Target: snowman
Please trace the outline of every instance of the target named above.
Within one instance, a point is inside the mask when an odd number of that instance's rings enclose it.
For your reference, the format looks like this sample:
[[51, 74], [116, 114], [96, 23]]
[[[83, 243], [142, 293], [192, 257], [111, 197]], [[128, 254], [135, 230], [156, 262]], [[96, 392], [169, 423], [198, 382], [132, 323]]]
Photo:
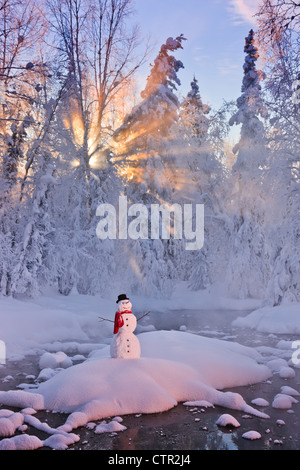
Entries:
[[116, 302], [118, 305], [118, 310], [115, 315], [114, 326], [114, 336], [111, 343], [110, 352], [112, 358], [131, 359], [139, 358], [141, 353], [139, 340], [133, 333], [136, 327], [137, 323], [136, 317], [131, 312], [132, 305], [126, 295], [127, 294], [120, 294]]

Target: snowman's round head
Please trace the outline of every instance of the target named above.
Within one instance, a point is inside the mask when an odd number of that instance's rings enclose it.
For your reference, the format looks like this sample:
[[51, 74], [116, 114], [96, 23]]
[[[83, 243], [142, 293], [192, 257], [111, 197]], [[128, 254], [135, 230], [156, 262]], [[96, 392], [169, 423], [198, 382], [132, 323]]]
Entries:
[[132, 305], [128, 298], [124, 300], [120, 300], [118, 303], [118, 311], [120, 312], [127, 311], [127, 310], [131, 311]]

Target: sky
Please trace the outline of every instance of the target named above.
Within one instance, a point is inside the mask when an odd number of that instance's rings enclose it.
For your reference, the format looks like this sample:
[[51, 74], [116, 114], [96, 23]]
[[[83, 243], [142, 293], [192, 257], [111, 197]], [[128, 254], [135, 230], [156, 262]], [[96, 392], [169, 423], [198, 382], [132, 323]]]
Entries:
[[152, 54], [140, 73], [139, 82], [144, 89], [146, 77], [151, 69], [150, 65], [155, 58], [161, 46], [168, 37], [175, 37], [183, 33], [186, 38], [183, 45], [184, 49], [174, 53], [175, 57], [183, 62], [185, 68], [179, 71], [178, 76], [181, 82], [178, 92], [184, 96], [190, 88], [190, 83], [195, 75], [200, 89], [200, 93], [203, 101], [213, 107], [217, 108], [226, 100], [234, 100], [240, 96], [243, 73], [243, 66], [245, 55], [243, 50], [246, 36], [251, 28], [256, 29], [256, 21], [253, 15], [257, 10], [259, 0], [135, 0], [135, 22], [140, 26], [142, 34], [146, 37], [150, 34], [151, 42], [154, 46]]

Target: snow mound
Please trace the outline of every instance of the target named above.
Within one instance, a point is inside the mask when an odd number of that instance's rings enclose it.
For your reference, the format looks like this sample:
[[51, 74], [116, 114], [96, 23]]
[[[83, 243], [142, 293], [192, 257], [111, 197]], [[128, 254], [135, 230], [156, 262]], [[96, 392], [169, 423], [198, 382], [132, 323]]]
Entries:
[[251, 401], [251, 403], [257, 406], [266, 407], [264, 406], [269, 406], [269, 402], [263, 398], [256, 398]]
[[0, 437], [4, 437], [13, 436], [17, 428], [18, 428], [23, 424], [24, 420], [23, 414], [19, 413], [12, 412], [9, 410], [0, 410], [1, 411], [0, 420]]
[[300, 394], [298, 391], [293, 388], [289, 386], [282, 386], [281, 389], [281, 393], [284, 394], [292, 396], [299, 396]]
[[105, 421], [104, 421], [97, 426], [96, 425], [95, 431], [94, 429], [95, 434], [109, 433], [114, 432], [118, 432], [126, 430], [127, 428], [119, 422], [115, 420], [113, 420], [108, 423]]
[[72, 433], [68, 434], [55, 433], [49, 437], [44, 441], [43, 445], [51, 448], [55, 450], [65, 450], [69, 447], [68, 446], [74, 443], [79, 441], [81, 439], [77, 435]]
[[72, 361], [64, 352], [60, 351], [55, 353], [46, 352], [40, 357], [39, 364], [39, 368], [42, 369], [50, 368], [51, 369], [60, 368], [66, 368], [72, 366]]
[[3, 439], [0, 443], [0, 450], [34, 450], [43, 447], [43, 442], [37, 437], [32, 435], [22, 434], [24, 435], [20, 435], [9, 438]]
[[232, 322], [233, 326], [245, 328], [245, 327], [257, 330], [257, 331], [276, 334], [300, 334], [300, 316], [299, 318], [300, 304], [299, 303], [287, 303], [280, 306], [259, 308], [245, 317], [240, 317]]
[[252, 440], [256, 440], [261, 438], [261, 434], [259, 432], [252, 430], [250, 431], [245, 432], [242, 436], [244, 439]]
[[295, 376], [295, 370], [290, 367], [281, 367], [279, 371], [279, 376], [282, 378], [294, 378]]
[[[21, 408], [46, 409], [52, 411], [64, 412], [69, 415], [63, 425], [56, 429], [52, 429], [45, 423], [40, 423], [33, 415], [24, 415], [24, 422], [51, 435], [43, 444], [56, 449], [63, 449], [79, 438], [70, 431], [91, 422], [119, 415], [162, 412], [174, 407], [180, 402], [198, 404], [202, 406], [219, 406], [242, 411], [263, 418], [270, 417], [247, 404], [240, 394], [222, 390], [227, 388], [261, 382], [272, 376], [271, 369], [259, 363], [261, 356], [256, 350], [233, 342], [200, 336], [178, 331], [156, 331], [139, 334], [142, 352], [142, 358], [124, 360], [111, 358], [109, 345], [92, 353], [86, 361], [60, 370], [45, 382], [40, 383], [35, 390], [0, 392], [0, 403]], [[124, 426], [120, 424], [120, 420], [114, 420], [108, 424], [103, 423], [97, 427], [95, 432], [116, 432], [124, 430]]]
[[46, 382], [42, 383], [35, 392], [41, 396], [47, 409], [63, 412], [70, 414], [62, 430], [68, 432], [91, 421], [117, 415], [161, 412], [176, 406], [178, 402], [206, 400], [210, 405], [218, 405], [240, 410], [265, 418], [268, 416], [249, 406], [238, 393], [222, 392], [221, 389], [263, 381], [272, 375], [270, 369], [258, 363], [259, 356], [256, 351], [235, 343], [197, 336], [186, 332], [164, 331], [143, 333], [139, 336], [143, 358], [129, 360], [115, 359], [109, 358], [109, 346], [91, 354], [90, 358], [84, 362], [62, 370]]
[[240, 424], [232, 415], [228, 414], [222, 414], [215, 423], [219, 426], [225, 427], [228, 426], [239, 427], [240, 425]]
[[298, 403], [298, 400], [297, 400], [293, 397], [289, 395], [278, 393], [274, 398], [272, 405], [273, 408], [282, 409], [290, 409], [294, 403]]
[[44, 402], [43, 397], [39, 394], [18, 390], [13, 390], [9, 391], [0, 391], [0, 404], [7, 406], [10, 406], [20, 408], [32, 408], [35, 410], [40, 410], [44, 409]]

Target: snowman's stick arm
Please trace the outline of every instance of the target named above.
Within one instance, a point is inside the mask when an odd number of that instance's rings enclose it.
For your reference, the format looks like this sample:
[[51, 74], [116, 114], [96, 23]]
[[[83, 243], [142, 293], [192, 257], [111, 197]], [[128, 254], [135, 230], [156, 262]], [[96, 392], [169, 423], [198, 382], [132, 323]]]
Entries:
[[[114, 323], [114, 320], [109, 319], [99, 316], [97, 317], [101, 320], [98, 321], [106, 321]], [[143, 315], [139, 318], [136, 320], [138, 321], [150, 314], [150, 311], [149, 311]]]
[[101, 320], [98, 321], [102, 321], [100, 322], [105, 321], [106, 321], [114, 323], [114, 321], [106, 318], [104, 318], [100, 316], [97, 317]]

